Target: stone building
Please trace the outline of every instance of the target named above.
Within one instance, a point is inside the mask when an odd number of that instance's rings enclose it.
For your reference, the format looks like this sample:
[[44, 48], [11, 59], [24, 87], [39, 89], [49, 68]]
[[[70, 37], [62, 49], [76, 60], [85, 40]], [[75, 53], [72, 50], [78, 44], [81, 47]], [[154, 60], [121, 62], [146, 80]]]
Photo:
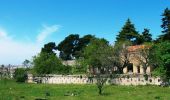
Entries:
[[[124, 73], [127, 74], [131, 73], [134, 74], [144, 74], [146, 71], [146, 74], [151, 74], [152, 69], [153, 71], [152, 67], [147, 64], [149, 62], [146, 60], [150, 60], [147, 58], [149, 57], [149, 53], [148, 48], [150, 47], [143, 45], [137, 45], [135, 46], [131, 46], [127, 47], [128, 52], [129, 56], [129, 64], [130, 62], [129, 66], [125, 67], [123, 70]], [[146, 69], [144, 69], [145, 66], [143, 65], [146, 64]]]

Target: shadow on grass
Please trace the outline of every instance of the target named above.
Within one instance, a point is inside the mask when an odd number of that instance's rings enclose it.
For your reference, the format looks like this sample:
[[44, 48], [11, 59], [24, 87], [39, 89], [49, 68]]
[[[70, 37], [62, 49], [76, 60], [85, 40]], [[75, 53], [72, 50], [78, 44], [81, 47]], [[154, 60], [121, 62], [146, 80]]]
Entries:
[[113, 94], [110, 93], [102, 93], [101, 96], [109, 96]]

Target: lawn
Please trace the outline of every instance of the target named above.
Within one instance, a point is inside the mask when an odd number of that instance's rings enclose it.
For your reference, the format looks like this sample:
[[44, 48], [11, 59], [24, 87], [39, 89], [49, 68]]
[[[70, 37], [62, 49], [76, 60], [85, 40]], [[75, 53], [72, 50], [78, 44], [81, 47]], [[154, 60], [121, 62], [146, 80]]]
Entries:
[[[62, 85], [42, 84], [35, 84], [19, 83], [13, 82], [15, 81], [8, 80], [2, 81], [1, 79], [0, 84], [0, 100], [34, 100], [37, 98], [45, 98], [46, 93], [48, 96], [47, 95], [48, 100], [170, 100], [170, 88], [168, 87], [148, 86], [123, 86], [109, 85], [105, 85], [104, 88], [103, 95], [99, 96], [97, 92], [98, 90], [96, 86], [96, 85]], [[72, 93], [76, 94], [74, 95], [76, 96], [71, 96]]]

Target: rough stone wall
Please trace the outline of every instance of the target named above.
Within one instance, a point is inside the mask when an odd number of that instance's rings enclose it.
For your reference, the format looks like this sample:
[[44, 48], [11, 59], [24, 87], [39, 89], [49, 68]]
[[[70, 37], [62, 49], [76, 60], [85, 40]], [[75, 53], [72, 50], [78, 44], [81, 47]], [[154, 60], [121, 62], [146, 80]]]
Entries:
[[[68, 76], [64, 75], [52, 75], [45, 77], [41, 77], [42, 83], [53, 84], [92, 84], [96, 83], [96, 79], [95, 78], [89, 79], [88, 77], [80, 75], [66, 75]], [[105, 83], [110, 84], [125, 85], [145, 85], [149, 84], [154, 85], [160, 85], [161, 83], [161, 82], [160, 78], [148, 77], [148, 78], [147, 82], [144, 77], [133, 77], [131, 78], [114, 78], [112, 79], [108, 78], [108, 81]], [[28, 77], [28, 83], [36, 83], [32, 80], [34, 79], [30, 74]], [[37, 78], [41, 78], [39, 77], [34, 77]]]

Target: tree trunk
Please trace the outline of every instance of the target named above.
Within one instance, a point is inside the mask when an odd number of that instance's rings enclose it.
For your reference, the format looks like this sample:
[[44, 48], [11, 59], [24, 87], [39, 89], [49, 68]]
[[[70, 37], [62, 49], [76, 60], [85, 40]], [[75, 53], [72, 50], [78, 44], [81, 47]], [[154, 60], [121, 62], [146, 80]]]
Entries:
[[99, 90], [99, 95], [103, 94], [102, 93], [102, 88], [98, 88]]
[[146, 73], [147, 67], [143, 67], [143, 71], [145, 75]]
[[118, 70], [120, 74], [123, 74], [123, 68], [122, 67], [118, 67], [119, 70]]

